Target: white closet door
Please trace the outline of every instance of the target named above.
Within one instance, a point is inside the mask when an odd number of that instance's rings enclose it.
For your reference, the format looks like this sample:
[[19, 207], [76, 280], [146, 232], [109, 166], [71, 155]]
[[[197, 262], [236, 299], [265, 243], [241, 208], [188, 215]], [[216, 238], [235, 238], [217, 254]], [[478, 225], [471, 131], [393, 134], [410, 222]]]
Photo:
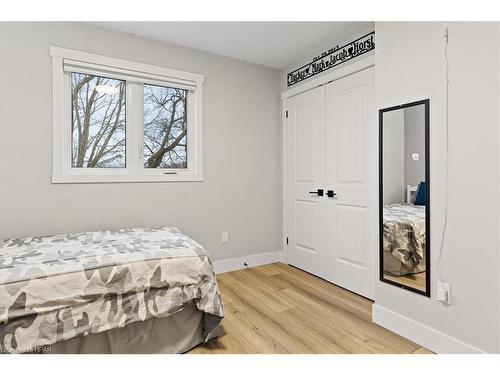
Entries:
[[373, 68], [345, 77], [326, 86], [326, 190], [334, 190], [335, 196], [326, 198], [326, 247], [328, 256], [327, 265], [327, 280], [366, 297], [374, 298], [374, 260], [376, 252], [376, 242], [375, 191], [374, 176], [376, 176], [376, 128], [373, 99], [374, 73]]
[[325, 234], [325, 197], [318, 194], [318, 189], [324, 189], [325, 183], [325, 87], [320, 87], [291, 98], [287, 101], [288, 118], [285, 125], [287, 129], [287, 196], [288, 240], [287, 257], [288, 263], [318, 276], [325, 277], [326, 273]]

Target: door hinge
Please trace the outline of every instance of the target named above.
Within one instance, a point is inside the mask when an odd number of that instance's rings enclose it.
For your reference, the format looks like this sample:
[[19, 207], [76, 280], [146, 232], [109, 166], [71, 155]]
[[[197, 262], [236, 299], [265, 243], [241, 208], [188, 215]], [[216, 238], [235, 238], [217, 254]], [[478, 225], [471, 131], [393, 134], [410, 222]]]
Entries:
[[289, 243], [288, 236], [286, 239], [286, 243], [288, 246]]
[[288, 110], [286, 110], [285, 113], [285, 117], [288, 118]]

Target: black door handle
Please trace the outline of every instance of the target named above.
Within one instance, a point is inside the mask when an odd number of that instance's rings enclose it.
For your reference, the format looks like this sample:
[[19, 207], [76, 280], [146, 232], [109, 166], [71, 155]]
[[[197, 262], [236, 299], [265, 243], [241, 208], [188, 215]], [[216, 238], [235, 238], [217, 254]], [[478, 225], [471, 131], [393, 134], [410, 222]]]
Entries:
[[327, 197], [333, 198], [334, 197], [337, 195], [334, 191], [335, 190], [327, 190]]
[[315, 194], [319, 196], [323, 196], [324, 194], [324, 190], [322, 189], [317, 189], [317, 191], [312, 191], [308, 192], [311, 194]]

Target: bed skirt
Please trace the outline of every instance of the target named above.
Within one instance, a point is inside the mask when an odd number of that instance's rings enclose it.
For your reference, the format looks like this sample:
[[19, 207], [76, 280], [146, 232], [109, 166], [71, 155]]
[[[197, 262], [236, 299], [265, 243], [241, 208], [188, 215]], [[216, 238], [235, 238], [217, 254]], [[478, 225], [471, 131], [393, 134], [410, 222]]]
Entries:
[[203, 313], [190, 303], [185, 306], [182, 310], [172, 315], [162, 318], [153, 318], [143, 322], [136, 322], [121, 328], [117, 328], [102, 332], [80, 337], [73, 338], [66, 341], [59, 342], [48, 347], [45, 353], [58, 354], [163, 354], [184, 353], [203, 342], [202, 336], [203, 328]]

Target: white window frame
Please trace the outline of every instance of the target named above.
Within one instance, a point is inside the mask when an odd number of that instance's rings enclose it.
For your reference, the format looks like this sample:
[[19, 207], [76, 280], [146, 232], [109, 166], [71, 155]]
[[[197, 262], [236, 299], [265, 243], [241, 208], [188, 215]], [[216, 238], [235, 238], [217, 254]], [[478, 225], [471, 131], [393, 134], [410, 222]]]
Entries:
[[[203, 75], [181, 71], [58, 47], [51, 46], [52, 68], [53, 166], [52, 183], [97, 183], [120, 182], [148, 182], [203, 181], [202, 134], [202, 95], [204, 79]], [[72, 119], [70, 76], [71, 72], [97, 75], [126, 81], [126, 168], [72, 168]], [[144, 155], [143, 84], [150, 84], [167, 87], [174, 87], [188, 90], [187, 104], [188, 108], [187, 119], [187, 169], [144, 168], [143, 161]]]

